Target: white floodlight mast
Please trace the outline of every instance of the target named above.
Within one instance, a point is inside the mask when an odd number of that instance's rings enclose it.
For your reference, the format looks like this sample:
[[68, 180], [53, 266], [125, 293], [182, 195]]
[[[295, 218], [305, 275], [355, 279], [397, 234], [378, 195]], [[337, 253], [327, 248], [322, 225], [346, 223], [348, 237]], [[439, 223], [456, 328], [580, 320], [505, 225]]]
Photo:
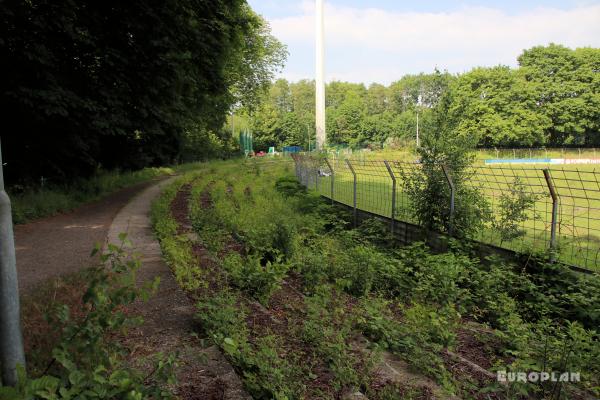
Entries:
[[326, 142], [325, 115], [325, 93], [324, 70], [324, 0], [316, 0], [316, 77], [315, 81], [316, 87], [316, 108], [315, 112], [316, 134], [316, 150], [323, 150]]

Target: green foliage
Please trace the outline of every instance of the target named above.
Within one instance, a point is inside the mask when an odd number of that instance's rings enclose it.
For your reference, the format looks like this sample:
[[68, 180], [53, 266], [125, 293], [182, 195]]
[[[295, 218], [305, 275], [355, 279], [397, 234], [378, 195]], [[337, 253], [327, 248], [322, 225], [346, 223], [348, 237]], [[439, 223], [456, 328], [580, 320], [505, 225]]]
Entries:
[[13, 221], [17, 224], [71, 210], [82, 204], [99, 198], [119, 189], [162, 176], [174, 173], [172, 168], [145, 168], [139, 171], [129, 172], [121, 172], [117, 171], [107, 172], [98, 171], [94, 176], [88, 179], [80, 179], [66, 186], [47, 184], [39, 189], [25, 188], [14, 186], [10, 189], [13, 217]]
[[[435, 129], [423, 135], [422, 144], [416, 151], [420, 157], [420, 165], [417, 169], [402, 169], [402, 184], [404, 190], [411, 200], [413, 214], [420, 225], [429, 230], [451, 233], [455, 236], [462, 237], [473, 235], [483, 224], [488, 217], [488, 205], [482, 193], [467, 183], [473, 174], [468, 170], [473, 161], [472, 148], [475, 144], [471, 139], [456, 135], [447, 118], [446, 112], [448, 105], [451, 100], [448, 94], [441, 99], [435, 114]], [[455, 190], [454, 205], [454, 214], [451, 213], [451, 190], [448, 178], [452, 181]], [[444, 81], [440, 74], [439, 80], [441, 85]]]
[[244, 323], [246, 312], [243, 308], [240, 308], [234, 293], [227, 291], [222, 291], [214, 295], [200, 300], [197, 304], [197, 308], [198, 312], [196, 316], [200, 321], [204, 330], [219, 344], [224, 342], [226, 338], [239, 342], [244, 340], [247, 334], [247, 330]]
[[300, 184], [296, 177], [289, 176], [278, 178], [275, 184], [275, 189], [285, 197], [290, 197], [302, 194], [306, 194], [307, 192], [306, 188]]
[[524, 51], [518, 58], [522, 80], [529, 83], [529, 98], [538, 105], [538, 114], [549, 122], [545, 132], [548, 138], [548, 143], [554, 145], [597, 145], [600, 141], [597, 133], [599, 129], [598, 108], [600, 80], [597, 75], [598, 64], [600, 60], [600, 50], [595, 48], [580, 48], [573, 50], [557, 44], [551, 44], [547, 46], [537, 46]]
[[263, 303], [267, 302], [271, 294], [280, 287], [281, 280], [285, 277], [287, 270], [287, 266], [277, 261], [273, 263], [270, 260], [263, 264], [258, 256], [250, 256], [243, 258], [237, 253], [232, 253], [227, 255], [222, 264], [223, 267], [231, 279], [233, 284], [243, 290]]
[[350, 387], [358, 385], [361, 379], [354, 367], [357, 361], [351, 351], [351, 347], [348, 341], [352, 335], [352, 319], [347, 316], [341, 299], [342, 295], [329, 285], [316, 287], [314, 296], [306, 297], [306, 317], [303, 324], [302, 333], [303, 340], [316, 348], [317, 353], [326, 360], [335, 376], [336, 391], [346, 387]]
[[[372, 220], [353, 230], [343, 219], [348, 218], [288, 177], [285, 168], [256, 161], [251, 164], [235, 162], [221, 163], [203, 173], [192, 189], [191, 217], [201, 239], [215, 231], [224, 245], [214, 250], [226, 275], [207, 294], [200, 294], [199, 317], [209, 336], [215, 340], [241, 372], [246, 385], [256, 398], [301, 398], [306, 392], [316, 371], [305, 351], [325, 362], [335, 388], [368, 387], [372, 361], [356, 348], [362, 333], [377, 347], [384, 348], [400, 356], [414, 368], [437, 379], [448, 392], [456, 392], [455, 382], [442, 355], [456, 344], [463, 345], [464, 334], [475, 321], [487, 325], [478, 327], [477, 332], [488, 340], [499, 367], [517, 370], [539, 368], [544, 359], [555, 368], [587, 369], [587, 383], [569, 391], [596, 387], [598, 343], [597, 335], [600, 282], [597, 276], [581, 276], [559, 266], [531, 259], [518, 266], [493, 257], [482, 261], [457, 241], [451, 241], [448, 252], [434, 254], [422, 243], [404, 247], [391, 246], [387, 242], [387, 227]], [[248, 294], [264, 303], [285, 277], [287, 283], [270, 310], [277, 310], [281, 324], [261, 324], [247, 314]], [[546, 335], [559, 340], [547, 339], [553, 355], [545, 357], [539, 341]], [[295, 300], [300, 295], [291, 288], [298, 284], [304, 292], [304, 301], [285, 302], [286, 292]], [[175, 229], [168, 223], [158, 229], [165, 232]], [[527, 395], [538, 396], [542, 391], [530, 388]], [[199, 205], [209, 191], [210, 204]], [[505, 220], [518, 219], [519, 213], [513, 213]], [[518, 204], [528, 203], [516, 196]]]
[[[448, 139], [473, 141], [470, 146], [526, 147], [539, 146], [600, 146], [598, 109], [600, 81], [597, 72], [600, 59], [600, 48], [580, 48], [573, 50], [560, 45], [551, 44], [527, 49], [518, 57], [519, 68], [510, 68], [506, 66], [478, 67], [456, 76], [436, 71], [427, 74], [407, 75], [387, 86], [375, 83], [366, 88], [363, 84], [344, 82], [330, 82], [326, 88], [327, 133], [330, 146], [344, 144], [353, 147], [374, 147], [402, 137], [414, 143], [417, 129], [417, 113], [419, 117], [419, 129], [422, 136], [441, 134], [440, 130], [453, 131]], [[295, 83], [279, 80], [271, 88], [269, 96], [253, 116], [253, 131], [261, 149], [271, 146], [298, 145], [308, 148], [308, 134], [314, 144], [314, 83], [306, 80]]]
[[[500, 367], [504, 370], [509, 371], [555, 372], [559, 374], [566, 372], [580, 374], [580, 381], [577, 385], [584, 388], [595, 395], [600, 394], [600, 383], [597, 378], [599, 369], [600, 353], [599, 335], [593, 331], [585, 330], [580, 324], [567, 322], [564, 326], [553, 323], [549, 320], [542, 320], [527, 329], [523, 329], [516, 346], [510, 353], [514, 357], [510, 365]], [[561, 399], [561, 392], [570, 392], [565, 389], [573, 389], [574, 383], [562, 382], [541, 382], [527, 384], [516, 382], [510, 383], [507, 387], [493, 386], [490, 390], [508, 395], [519, 393], [533, 397], [535, 395], [545, 399]]]
[[526, 235], [526, 230], [521, 227], [523, 223], [530, 218], [529, 213], [535, 205], [540, 196], [528, 190], [528, 186], [522, 182], [519, 177], [515, 177], [509, 193], [503, 192], [500, 197], [498, 207], [498, 217], [492, 221], [492, 227], [498, 232], [503, 241], [513, 240]]
[[[16, 388], [0, 387], [0, 397], [4, 399], [95, 399], [118, 398], [130, 399], [155, 398], [172, 398], [170, 392], [163, 386], [167, 383], [172, 383], [173, 377], [171, 371], [175, 364], [175, 355], [164, 358], [160, 354], [152, 373], [146, 376], [126, 363], [126, 351], [110, 337], [140, 322], [126, 315], [123, 308], [139, 298], [146, 300], [159, 284], [158, 279], [139, 288], [136, 285], [135, 275], [140, 266], [139, 259], [129, 257], [124, 248], [131, 245], [125, 235], [120, 234], [121, 245], [109, 244], [107, 253], [100, 255], [102, 263], [108, 267], [97, 267], [90, 270], [88, 287], [82, 299], [86, 315], [78, 319], [74, 318], [66, 305], [59, 307], [49, 317], [51, 323], [62, 326], [61, 339], [52, 352], [53, 357], [42, 377], [26, 377], [24, 371], [20, 370], [20, 381]], [[100, 250], [98, 245], [93, 254]]]
[[[132, 1], [114, 8], [94, 1], [68, 1], [58, 4], [37, 0], [3, 2], [0, 6], [2, 20], [0, 54], [8, 67], [2, 93], [2, 103], [11, 126], [19, 126], [22, 134], [3, 135], [8, 182], [29, 184], [44, 176], [58, 182], [72, 180], [74, 175], [88, 177], [99, 168], [139, 169], [146, 166], [167, 165], [182, 157], [198, 159], [226, 155], [231, 151], [231, 138], [221, 129], [232, 106], [251, 107], [268, 87], [270, 81], [287, 56], [286, 48], [270, 34], [269, 25], [242, 0], [181, 0], [150, 5], [142, 1]], [[220, 154], [209, 154], [195, 145], [203, 145]]]
[[159, 198], [152, 204], [151, 213], [151, 221], [161, 246], [165, 260], [173, 272], [176, 280], [181, 287], [188, 290], [194, 290], [199, 288], [202, 283], [201, 272], [197, 263], [197, 257], [193, 254], [190, 240], [184, 235], [179, 235], [177, 230], [178, 225], [172, 216], [170, 207], [179, 187], [185, 183], [185, 178], [175, 182], [163, 192]]
[[406, 309], [402, 318], [402, 322], [395, 321], [392, 315], [392, 307], [389, 301], [379, 298], [367, 298], [361, 302], [361, 314], [358, 320], [358, 325], [367, 337], [407, 360], [417, 369], [435, 377], [449, 389], [451, 388], [450, 377], [439, 354], [443, 348], [452, 344], [455, 338], [455, 332], [460, 316], [452, 306], [446, 306], [439, 309], [416, 303]]
[[235, 294], [228, 291], [223, 291], [202, 300], [198, 304], [198, 317], [204, 329], [224, 351], [234, 364], [244, 372], [242, 376], [246, 388], [256, 399], [291, 399], [301, 388], [297, 386], [297, 379], [293, 375], [299, 372], [292, 367], [292, 361], [280, 355], [280, 350], [275, 336], [266, 336], [258, 339], [255, 343], [251, 344], [248, 339], [248, 331], [245, 324], [246, 311], [240, 305]]
[[298, 388], [294, 382], [294, 369], [291, 363], [294, 360], [288, 360], [278, 352], [276, 336], [266, 336], [258, 340], [256, 351], [246, 356], [244, 362], [247, 366], [244, 372], [244, 381], [248, 389], [255, 399], [267, 399], [286, 400], [294, 397], [301, 388]]
[[469, 297], [463, 287], [469, 278], [469, 273], [475, 262], [468, 257], [452, 253], [432, 254], [420, 243], [400, 252], [399, 257], [403, 260], [405, 265], [399, 272], [404, 275], [400, 287], [394, 290], [409, 300], [432, 304], [447, 305], [454, 304], [460, 307]]

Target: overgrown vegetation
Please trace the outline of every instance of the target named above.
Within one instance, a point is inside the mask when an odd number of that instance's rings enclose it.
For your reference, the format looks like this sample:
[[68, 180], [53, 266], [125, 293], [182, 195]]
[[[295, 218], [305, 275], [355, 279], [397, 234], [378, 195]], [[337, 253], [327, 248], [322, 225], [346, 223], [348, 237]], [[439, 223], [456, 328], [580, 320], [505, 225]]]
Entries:
[[[192, 294], [198, 299], [198, 315], [205, 333], [225, 350], [254, 398], [298, 398], [314, 396], [332, 398], [357, 389], [377, 399], [391, 393], [401, 393], [406, 398], [424, 396], [432, 389], [384, 380], [377, 372], [386, 351], [404, 360], [415, 370], [436, 380], [440, 391], [457, 394], [464, 398], [568, 398], [584, 392], [600, 394], [600, 349], [598, 312], [600, 280], [596, 275], [582, 276], [560, 266], [531, 259], [520, 266], [493, 257], [482, 261], [454, 241], [447, 253], [433, 254], [422, 242], [406, 247], [393, 247], [373, 220], [351, 230], [346, 212], [331, 206], [293, 181], [289, 164], [224, 162], [193, 178], [189, 212], [198, 241], [188, 245], [197, 250], [195, 263], [200, 269]], [[579, 383], [552, 382], [500, 385], [465, 368], [455, 369], [450, 353], [474, 359], [489, 371], [577, 371], [582, 375]], [[176, 190], [172, 188], [157, 204], [164, 213], [154, 220], [159, 233], [167, 220], [172, 233], [178, 224], [165, 211]], [[184, 251], [189, 242], [178, 242], [179, 251]], [[187, 268], [188, 260], [172, 268]], [[166, 235], [160, 235], [165, 249]]]
[[39, 186], [30, 187], [12, 186], [10, 190], [13, 218], [14, 223], [18, 224], [39, 218], [69, 211], [84, 203], [97, 199], [119, 189], [130, 186], [162, 176], [175, 173], [173, 168], [145, 168], [134, 172], [122, 172], [116, 171], [99, 173], [88, 179], [80, 179], [64, 185], [41, 181]]
[[[86, 271], [79, 279], [83, 285], [81, 301], [72, 305], [49, 302], [45, 317], [49, 330], [34, 332], [29, 340], [35, 346], [41, 344], [46, 352], [37, 351], [30, 354], [27, 373], [24, 369], [19, 370], [19, 384], [15, 387], [0, 386], [0, 399], [101, 399], [112, 398], [135, 399], [152, 398], [156, 399], [173, 398], [167, 386], [173, 379], [172, 369], [175, 364], [175, 355], [160, 356], [154, 361], [155, 366], [150, 372], [138, 370], [128, 361], [126, 349], [116, 339], [116, 334], [123, 333], [142, 321], [127, 314], [125, 307], [137, 299], [146, 300], [158, 285], [158, 280], [149, 282], [142, 287], [136, 287], [135, 275], [141, 263], [127, 254], [126, 248], [131, 245], [123, 233], [120, 245], [109, 244], [107, 252], [99, 256], [102, 264]], [[93, 254], [101, 249], [98, 245]]]

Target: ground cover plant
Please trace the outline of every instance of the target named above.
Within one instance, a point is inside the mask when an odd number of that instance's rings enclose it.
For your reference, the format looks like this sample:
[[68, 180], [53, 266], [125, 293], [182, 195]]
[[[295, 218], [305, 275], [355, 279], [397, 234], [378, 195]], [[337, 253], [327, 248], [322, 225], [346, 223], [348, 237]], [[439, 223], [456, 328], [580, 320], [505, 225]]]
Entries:
[[[162, 399], [173, 398], [168, 386], [174, 380], [175, 355], [156, 355], [147, 360], [151, 366], [149, 371], [139, 368], [128, 359], [129, 350], [117, 338], [131, 328], [141, 323], [140, 319], [129, 313], [126, 307], [138, 299], [147, 299], [158, 285], [158, 281], [151, 281], [141, 287], [136, 285], [136, 272], [140, 267], [139, 260], [129, 254], [130, 243], [122, 233], [119, 244], [108, 244], [107, 251], [100, 256], [102, 264], [73, 275], [58, 279], [39, 288], [37, 292], [25, 298], [23, 322], [26, 331], [27, 371], [19, 368], [19, 381], [17, 387], [0, 386], [0, 399], [98, 399], [115, 398], [132, 400], [145, 398]], [[99, 245], [93, 253], [100, 251]]]
[[[452, 243], [446, 253], [434, 254], [422, 242], [406, 247], [392, 246], [377, 221], [367, 221], [353, 230], [347, 210], [336, 208], [298, 184], [291, 174], [293, 164], [253, 161], [208, 164], [201, 173], [188, 175], [168, 189], [154, 206], [154, 225], [169, 263], [197, 302], [201, 332], [221, 347], [237, 370], [254, 398], [336, 398], [359, 390], [370, 398], [533, 398], [589, 398], [600, 393], [600, 349], [598, 331], [600, 281], [597, 276], [581, 276], [560, 266], [538, 261], [514, 265], [493, 257], [482, 261], [459, 243]], [[495, 371], [579, 371], [581, 382], [496, 383]], [[390, 364], [403, 366], [420, 378], [399, 381], [385, 372]]]

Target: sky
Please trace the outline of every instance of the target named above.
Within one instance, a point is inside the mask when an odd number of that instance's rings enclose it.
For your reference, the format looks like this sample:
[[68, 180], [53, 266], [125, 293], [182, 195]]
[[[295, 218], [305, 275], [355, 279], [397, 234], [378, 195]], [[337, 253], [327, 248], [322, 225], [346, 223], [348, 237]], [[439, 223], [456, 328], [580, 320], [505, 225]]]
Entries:
[[[523, 50], [534, 46], [555, 43], [571, 47], [600, 47], [600, 0], [508, 0], [502, 1], [480, 0], [461, 1], [439, 0], [325, 0], [325, 72], [327, 81], [338, 80], [369, 84], [373, 82], [388, 84], [407, 74], [430, 73], [436, 68], [454, 73], [465, 72], [477, 66], [491, 66], [500, 65], [517, 66], [517, 58]], [[270, 22], [273, 35], [288, 46], [289, 56], [285, 67], [279, 76], [292, 81], [314, 78], [315, 62], [314, 29], [314, 0], [248, 0], [253, 9]]]

